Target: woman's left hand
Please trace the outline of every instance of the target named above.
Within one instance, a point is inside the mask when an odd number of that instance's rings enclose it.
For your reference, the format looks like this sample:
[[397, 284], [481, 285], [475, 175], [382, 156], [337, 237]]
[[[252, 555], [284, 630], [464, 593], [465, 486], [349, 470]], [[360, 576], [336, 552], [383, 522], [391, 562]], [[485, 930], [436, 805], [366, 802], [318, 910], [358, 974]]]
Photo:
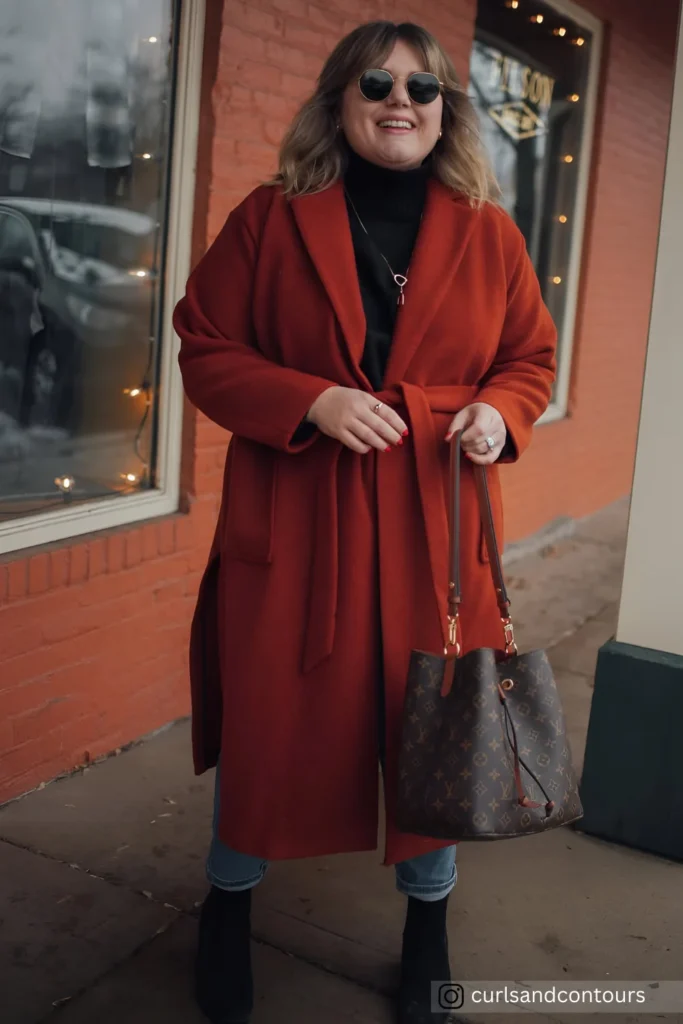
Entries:
[[[448, 442], [457, 431], [462, 430], [461, 448], [474, 464], [486, 466], [493, 463], [499, 458], [507, 438], [507, 430], [501, 414], [493, 407], [485, 403], [473, 403], [460, 411], [451, 422], [446, 437]], [[494, 443], [493, 449], [486, 441], [490, 438]]]

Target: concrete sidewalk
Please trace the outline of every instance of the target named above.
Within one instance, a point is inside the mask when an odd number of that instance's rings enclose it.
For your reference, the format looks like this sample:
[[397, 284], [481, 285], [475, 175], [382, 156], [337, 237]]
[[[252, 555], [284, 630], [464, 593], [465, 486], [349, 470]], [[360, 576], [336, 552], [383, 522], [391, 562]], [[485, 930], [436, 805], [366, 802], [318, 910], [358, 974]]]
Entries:
[[[188, 725], [185, 721], [121, 754], [0, 808], [1, 1024], [116, 1024], [202, 1024], [190, 995], [190, 970], [198, 905], [204, 894], [203, 861], [209, 837], [212, 778], [192, 776]], [[568, 829], [517, 843], [461, 845], [458, 853], [460, 881], [451, 902], [450, 931], [454, 977], [466, 979], [630, 980], [683, 978], [683, 866], [596, 841]], [[351, 1024], [391, 1024], [388, 999], [399, 954], [404, 902], [393, 889], [393, 872], [380, 867], [380, 853], [275, 864], [255, 897], [255, 970], [259, 996], [253, 1024]], [[626, 520], [626, 507], [617, 506], [581, 525], [574, 537], [507, 566], [519, 636], [524, 647], [549, 646], [563, 695], [576, 762], [582, 760], [597, 648], [614, 633]], [[537, 1015], [529, 1020], [571, 1022], [577, 1015]], [[521, 1019], [522, 1015], [476, 1016], [478, 1022]], [[608, 1019], [644, 1023], [654, 1018], [614, 1014]], [[683, 1013], [666, 1019], [683, 1021]]]

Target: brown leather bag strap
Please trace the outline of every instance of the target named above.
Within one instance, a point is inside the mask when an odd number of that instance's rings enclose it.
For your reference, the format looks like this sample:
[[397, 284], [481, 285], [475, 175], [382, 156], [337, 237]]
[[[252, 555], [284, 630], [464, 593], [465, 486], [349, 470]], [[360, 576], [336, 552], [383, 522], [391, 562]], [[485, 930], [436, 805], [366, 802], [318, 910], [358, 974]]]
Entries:
[[[462, 588], [460, 566], [461, 524], [461, 445], [462, 431], [455, 433], [451, 443], [450, 471], [451, 479], [449, 508], [450, 570], [449, 593], [449, 615], [456, 618], [462, 601]], [[509, 621], [510, 602], [504, 579], [502, 561], [497, 541], [486, 468], [482, 466], [475, 466], [475, 480], [481, 521], [494, 585], [499, 609], [504, 623]]]

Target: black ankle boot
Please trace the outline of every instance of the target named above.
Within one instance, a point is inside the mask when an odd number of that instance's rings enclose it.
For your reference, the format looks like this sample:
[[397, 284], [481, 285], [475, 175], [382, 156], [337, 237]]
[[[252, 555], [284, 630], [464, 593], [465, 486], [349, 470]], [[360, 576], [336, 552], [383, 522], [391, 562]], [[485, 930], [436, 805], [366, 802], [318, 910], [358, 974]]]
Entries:
[[398, 998], [398, 1024], [444, 1024], [448, 1018], [444, 1016], [444, 1012], [433, 1013], [431, 1009], [432, 982], [447, 982], [451, 981], [446, 923], [447, 896], [438, 901], [428, 902], [409, 897], [403, 937], [401, 976]]
[[198, 945], [195, 972], [195, 994], [198, 1005], [212, 1024], [248, 1024], [253, 1006], [253, 986], [251, 966], [250, 933], [251, 889], [230, 893], [213, 886], [204, 902], [200, 916]]

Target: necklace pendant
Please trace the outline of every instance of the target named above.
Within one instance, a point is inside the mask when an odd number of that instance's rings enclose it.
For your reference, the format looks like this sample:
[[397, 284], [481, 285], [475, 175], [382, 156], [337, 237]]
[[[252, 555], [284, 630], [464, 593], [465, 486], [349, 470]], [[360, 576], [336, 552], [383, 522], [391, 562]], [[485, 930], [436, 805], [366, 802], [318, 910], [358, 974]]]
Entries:
[[399, 274], [393, 274], [394, 280], [400, 290], [400, 292], [397, 300], [397, 304], [403, 306], [405, 303], [404, 289], [407, 284], [408, 280], [407, 276]]

